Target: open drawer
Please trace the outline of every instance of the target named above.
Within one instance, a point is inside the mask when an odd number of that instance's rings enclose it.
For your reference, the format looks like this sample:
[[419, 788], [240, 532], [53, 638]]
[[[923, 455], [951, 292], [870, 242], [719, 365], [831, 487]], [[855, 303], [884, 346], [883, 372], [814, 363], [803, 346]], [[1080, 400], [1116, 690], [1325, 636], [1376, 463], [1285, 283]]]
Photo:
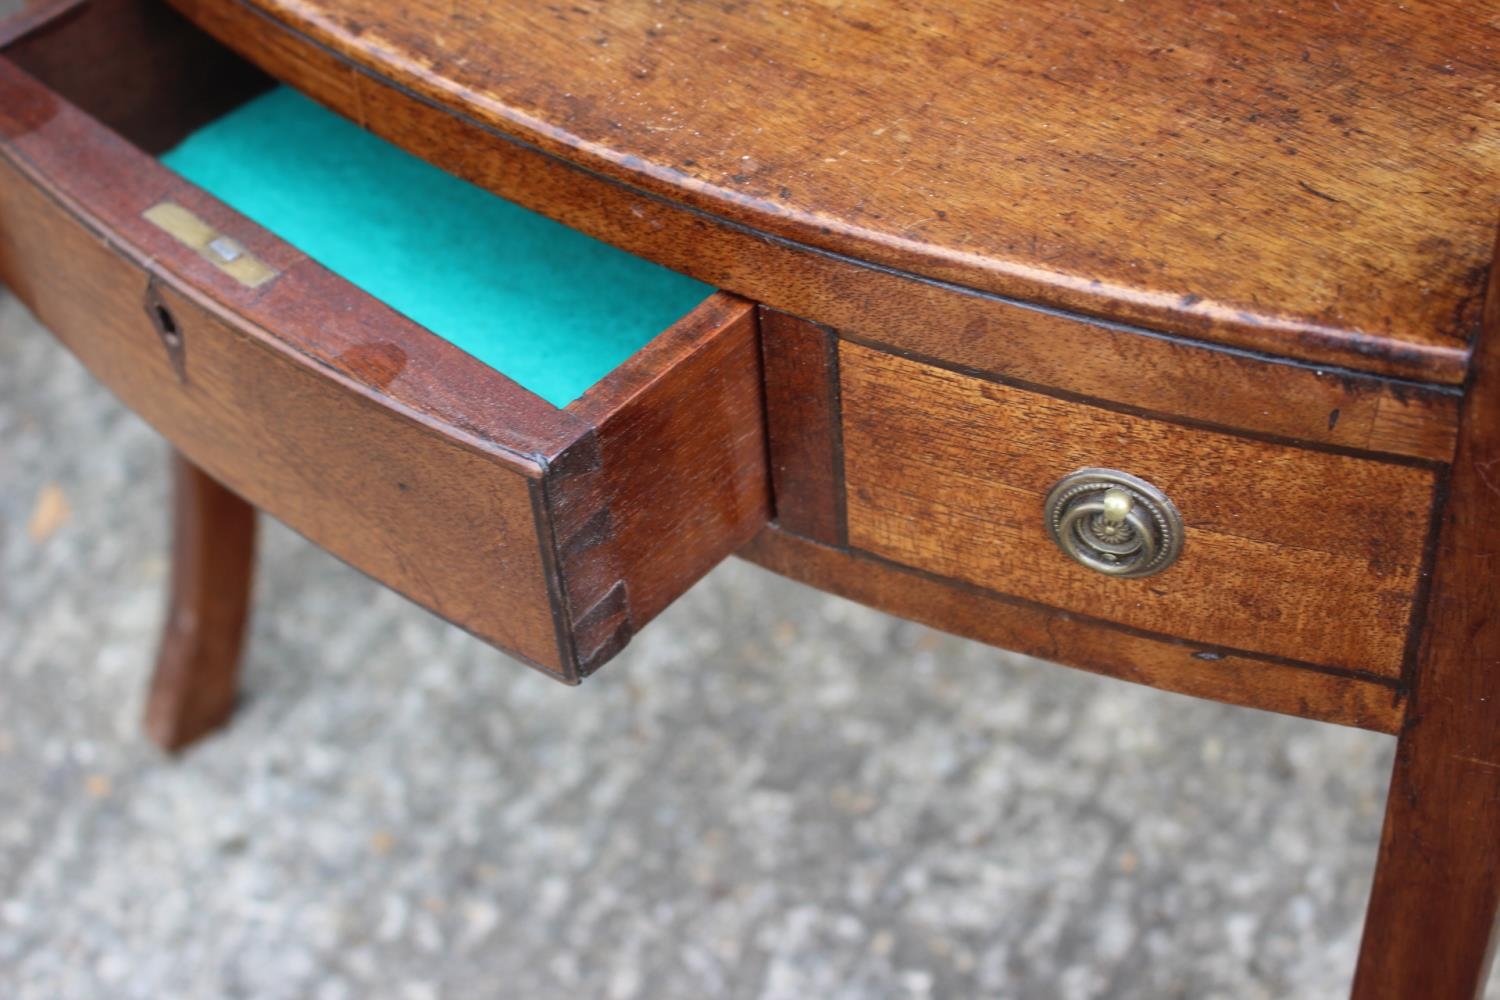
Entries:
[[[158, 3], [131, 0], [71, 4], [0, 51], [0, 277], [95, 375], [190, 459], [238, 493], [341, 558], [442, 616], [563, 680], [578, 681], [620, 649], [632, 634], [767, 521], [769, 503], [755, 313], [750, 304], [717, 292], [653, 335], [572, 401], [556, 406], [413, 321], [174, 173], [154, 156], [268, 90], [273, 83]], [[577, 268], [578, 296], [599, 297], [591, 267]]]

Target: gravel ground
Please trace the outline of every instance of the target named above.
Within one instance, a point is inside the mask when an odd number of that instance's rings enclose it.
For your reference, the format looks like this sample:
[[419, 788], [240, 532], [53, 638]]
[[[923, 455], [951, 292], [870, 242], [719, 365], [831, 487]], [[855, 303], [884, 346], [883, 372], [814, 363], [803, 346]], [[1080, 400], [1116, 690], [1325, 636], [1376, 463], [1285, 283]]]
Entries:
[[269, 523], [265, 534], [241, 711], [232, 727], [174, 762], [150, 750], [137, 731], [167, 573], [164, 447], [0, 290], [0, 940], [0, 996], [8, 998], [635, 998], [1326, 998], [1347, 991], [1375, 849], [1392, 744], [1388, 738], [1166, 695], [984, 648], [827, 597], [735, 561], [718, 569], [585, 687], [569, 690], [513, 663]]

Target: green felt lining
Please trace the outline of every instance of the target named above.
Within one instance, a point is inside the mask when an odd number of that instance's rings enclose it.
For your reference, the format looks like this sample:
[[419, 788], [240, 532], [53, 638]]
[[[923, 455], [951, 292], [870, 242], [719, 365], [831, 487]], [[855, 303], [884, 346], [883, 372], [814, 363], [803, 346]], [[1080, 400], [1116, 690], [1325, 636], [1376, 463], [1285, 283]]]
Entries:
[[171, 168], [380, 300], [559, 407], [567, 405], [712, 292], [710, 287], [590, 238], [482, 190], [390, 145], [288, 88], [275, 89], [196, 132], [162, 159]]

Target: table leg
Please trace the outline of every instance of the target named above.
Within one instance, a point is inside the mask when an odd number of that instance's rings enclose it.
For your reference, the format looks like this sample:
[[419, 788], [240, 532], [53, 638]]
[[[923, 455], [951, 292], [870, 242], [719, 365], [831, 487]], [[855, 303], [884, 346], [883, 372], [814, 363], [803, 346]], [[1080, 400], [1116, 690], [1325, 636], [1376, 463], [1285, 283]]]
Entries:
[[147, 737], [167, 751], [178, 751], [224, 723], [232, 713], [237, 694], [239, 658], [248, 611], [253, 573], [257, 511], [178, 453], [173, 452], [173, 566], [169, 603], [145, 716]]
[[1417, 997], [1468, 1000], [1482, 996], [1492, 956], [1496, 915], [1500, 896], [1500, 754], [1490, 753], [1487, 760], [1444, 748], [1442, 739], [1419, 732], [1424, 723], [1402, 739], [1391, 787], [1380, 853], [1353, 992], [1354, 1000], [1412, 1000]]
[[1470, 1000], [1482, 994], [1491, 958], [1500, 896], [1500, 269], [1493, 270], [1484, 330], [1475, 347], [1473, 379], [1465, 400], [1458, 445], [1441, 520], [1428, 608], [1405, 727], [1399, 740], [1376, 873], [1353, 992], [1356, 1000]]

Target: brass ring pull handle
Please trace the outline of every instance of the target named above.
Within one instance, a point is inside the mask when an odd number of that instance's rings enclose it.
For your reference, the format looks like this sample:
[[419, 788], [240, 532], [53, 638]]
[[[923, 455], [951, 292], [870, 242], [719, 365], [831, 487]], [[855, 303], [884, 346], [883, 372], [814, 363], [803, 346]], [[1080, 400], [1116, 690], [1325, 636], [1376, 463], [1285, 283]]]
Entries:
[[1180, 514], [1168, 498], [1153, 485], [1137, 477], [1115, 470], [1086, 467], [1064, 477], [1049, 490], [1044, 505], [1047, 527], [1055, 543], [1074, 560], [1103, 574], [1120, 577], [1144, 577], [1164, 570], [1176, 560], [1182, 547], [1183, 528]]

